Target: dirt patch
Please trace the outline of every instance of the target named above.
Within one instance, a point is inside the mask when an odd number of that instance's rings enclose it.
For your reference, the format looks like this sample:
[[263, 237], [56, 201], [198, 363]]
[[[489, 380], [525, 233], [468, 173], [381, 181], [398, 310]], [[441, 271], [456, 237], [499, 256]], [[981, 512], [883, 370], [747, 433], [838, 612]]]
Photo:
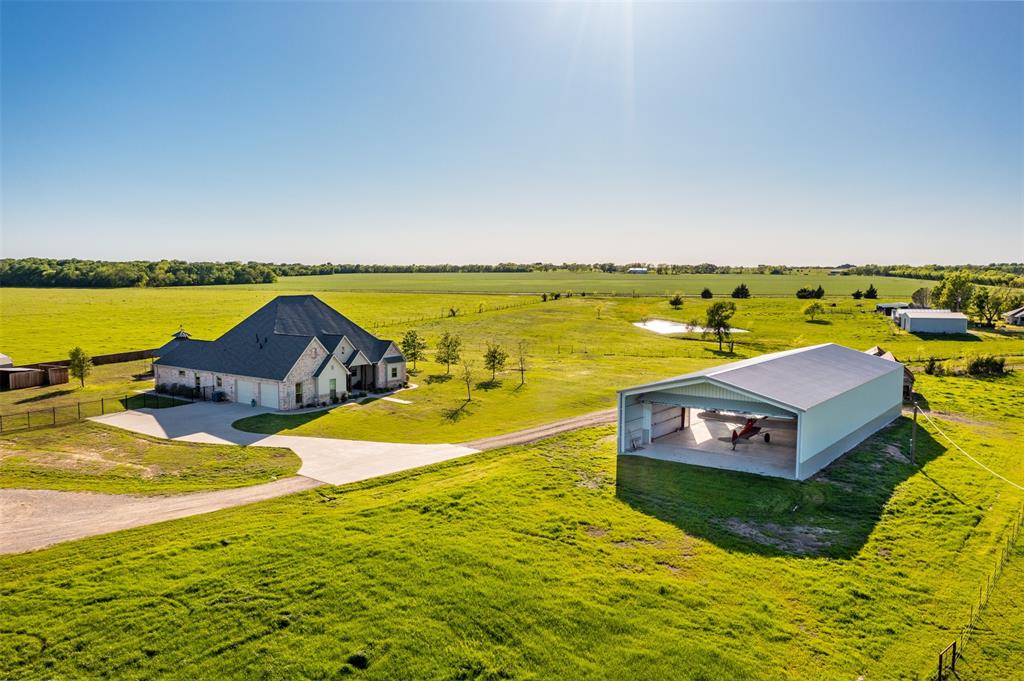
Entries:
[[682, 568], [667, 562], [660, 562], [660, 560], [657, 564], [666, 568], [671, 574], [677, 575], [682, 572]]
[[769, 522], [744, 521], [737, 518], [730, 518], [717, 523], [734, 534], [759, 544], [801, 555], [815, 554], [830, 547], [832, 543], [828, 537], [837, 531], [826, 528], [798, 525], [784, 526]]
[[909, 460], [896, 445], [888, 444], [883, 449], [884, 454], [895, 461], [902, 463], [909, 463]]
[[588, 526], [585, 530], [587, 534], [592, 537], [602, 537], [608, 535], [608, 530], [604, 528], [601, 528], [593, 526]]
[[598, 489], [606, 483], [606, 476], [602, 473], [593, 474], [587, 471], [578, 470], [574, 472], [579, 476], [575, 486], [590, 489]]

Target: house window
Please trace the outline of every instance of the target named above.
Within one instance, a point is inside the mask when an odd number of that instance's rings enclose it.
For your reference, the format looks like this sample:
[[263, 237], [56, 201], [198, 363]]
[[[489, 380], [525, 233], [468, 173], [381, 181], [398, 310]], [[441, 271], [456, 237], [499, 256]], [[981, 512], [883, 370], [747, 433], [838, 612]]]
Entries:
[[222, 383], [222, 377], [218, 376], [216, 378], [216, 387], [220, 388], [223, 384]]
[[201, 386], [200, 377], [197, 373], [194, 380], [195, 384], [195, 388], [198, 390]]
[[394, 379], [398, 377], [398, 368], [396, 367], [391, 367], [391, 378]]
[[296, 405], [301, 405], [303, 401], [303, 384], [300, 382], [295, 384], [295, 399]]

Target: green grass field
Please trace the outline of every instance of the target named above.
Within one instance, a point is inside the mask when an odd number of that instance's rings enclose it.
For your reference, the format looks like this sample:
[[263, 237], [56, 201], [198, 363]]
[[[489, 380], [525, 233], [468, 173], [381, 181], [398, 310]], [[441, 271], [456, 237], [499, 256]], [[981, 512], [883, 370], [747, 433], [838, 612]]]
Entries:
[[296, 474], [300, 464], [299, 458], [288, 449], [201, 444], [163, 440], [89, 422], [6, 434], [0, 440], [0, 487], [135, 494], [166, 494], [239, 487], [262, 483]]
[[[891, 449], [906, 451], [910, 425], [906, 420], [873, 439], [815, 480], [799, 483], [614, 455], [612, 427], [589, 429], [529, 446], [498, 450], [414, 472], [57, 546], [40, 552], [0, 558], [4, 587], [0, 607], [0, 671], [12, 678], [110, 676], [121, 678], [246, 677], [258, 669], [265, 678], [330, 678], [351, 674], [374, 678], [584, 678], [775, 679], [928, 678], [936, 655], [967, 617], [968, 599], [991, 566], [994, 552], [1022, 498], [949, 449], [926, 427], [920, 431], [918, 470]], [[1024, 431], [1020, 421], [977, 426], [942, 421], [943, 428], [1004, 474], [1024, 479], [1024, 464], [1015, 445]], [[992, 670], [1012, 671], [1013, 649], [993, 650]], [[1016, 376], [1002, 385], [1019, 401], [1024, 395], [1024, 384]], [[941, 379], [944, 386], [973, 379]]]
[[934, 282], [900, 278], [847, 276], [829, 276], [826, 270], [812, 270], [804, 273], [779, 275], [733, 274], [634, 275], [592, 272], [471, 273], [363, 274], [344, 274], [317, 276], [283, 277], [269, 287], [283, 291], [461, 292], [536, 294], [558, 292], [616, 295], [666, 295], [676, 293], [697, 296], [705, 286], [718, 296], [728, 296], [739, 283], [746, 283], [754, 296], [793, 296], [798, 288], [823, 286], [829, 295], [848, 296], [857, 289], [865, 290], [873, 283], [882, 296], [908, 296], [920, 286], [932, 286]]

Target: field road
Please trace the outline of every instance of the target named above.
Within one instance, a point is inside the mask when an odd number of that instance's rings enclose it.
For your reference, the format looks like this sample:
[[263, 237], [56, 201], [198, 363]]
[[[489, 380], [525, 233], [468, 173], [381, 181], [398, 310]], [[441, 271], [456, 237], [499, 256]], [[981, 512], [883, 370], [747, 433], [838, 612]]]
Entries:
[[567, 431], [612, 422], [615, 418], [615, 409], [583, 415], [513, 433], [481, 439], [459, 445], [444, 444], [420, 445], [258, 434], [240, 431], [230, 426], [235, 420], [261, 411], [237, 404], [198, 403], [169, 409], [128, 411], [92, 419], [98, 422], [157, 437], [187, 441], [252, 446], [288, 447], [303, 460], [298, 475], [264, 484], [240, 488], [164, 496], [142, 496], [44, 490], [0, 489], [0, 554], [25, 552], [68, 541], [229, 508], [303, 491], [325, 484], [343, 484], [416, 468], [489, 449], [529, 443]]

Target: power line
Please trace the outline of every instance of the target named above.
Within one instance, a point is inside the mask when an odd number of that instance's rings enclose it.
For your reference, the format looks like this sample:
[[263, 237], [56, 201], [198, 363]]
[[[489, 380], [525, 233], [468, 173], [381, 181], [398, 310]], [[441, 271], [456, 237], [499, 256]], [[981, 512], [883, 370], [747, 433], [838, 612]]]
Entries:
[[948, 436], [945, 432], [940, 429], [924, 410], [920, 410], [920, 412], [937, 432], [941, 435], [966, 457], [971, 461], [994, 476], [1009, 484], [1019, 490], [1024, 491], [1024, 487], [993, 470], [969, 454], [958, 444]]

